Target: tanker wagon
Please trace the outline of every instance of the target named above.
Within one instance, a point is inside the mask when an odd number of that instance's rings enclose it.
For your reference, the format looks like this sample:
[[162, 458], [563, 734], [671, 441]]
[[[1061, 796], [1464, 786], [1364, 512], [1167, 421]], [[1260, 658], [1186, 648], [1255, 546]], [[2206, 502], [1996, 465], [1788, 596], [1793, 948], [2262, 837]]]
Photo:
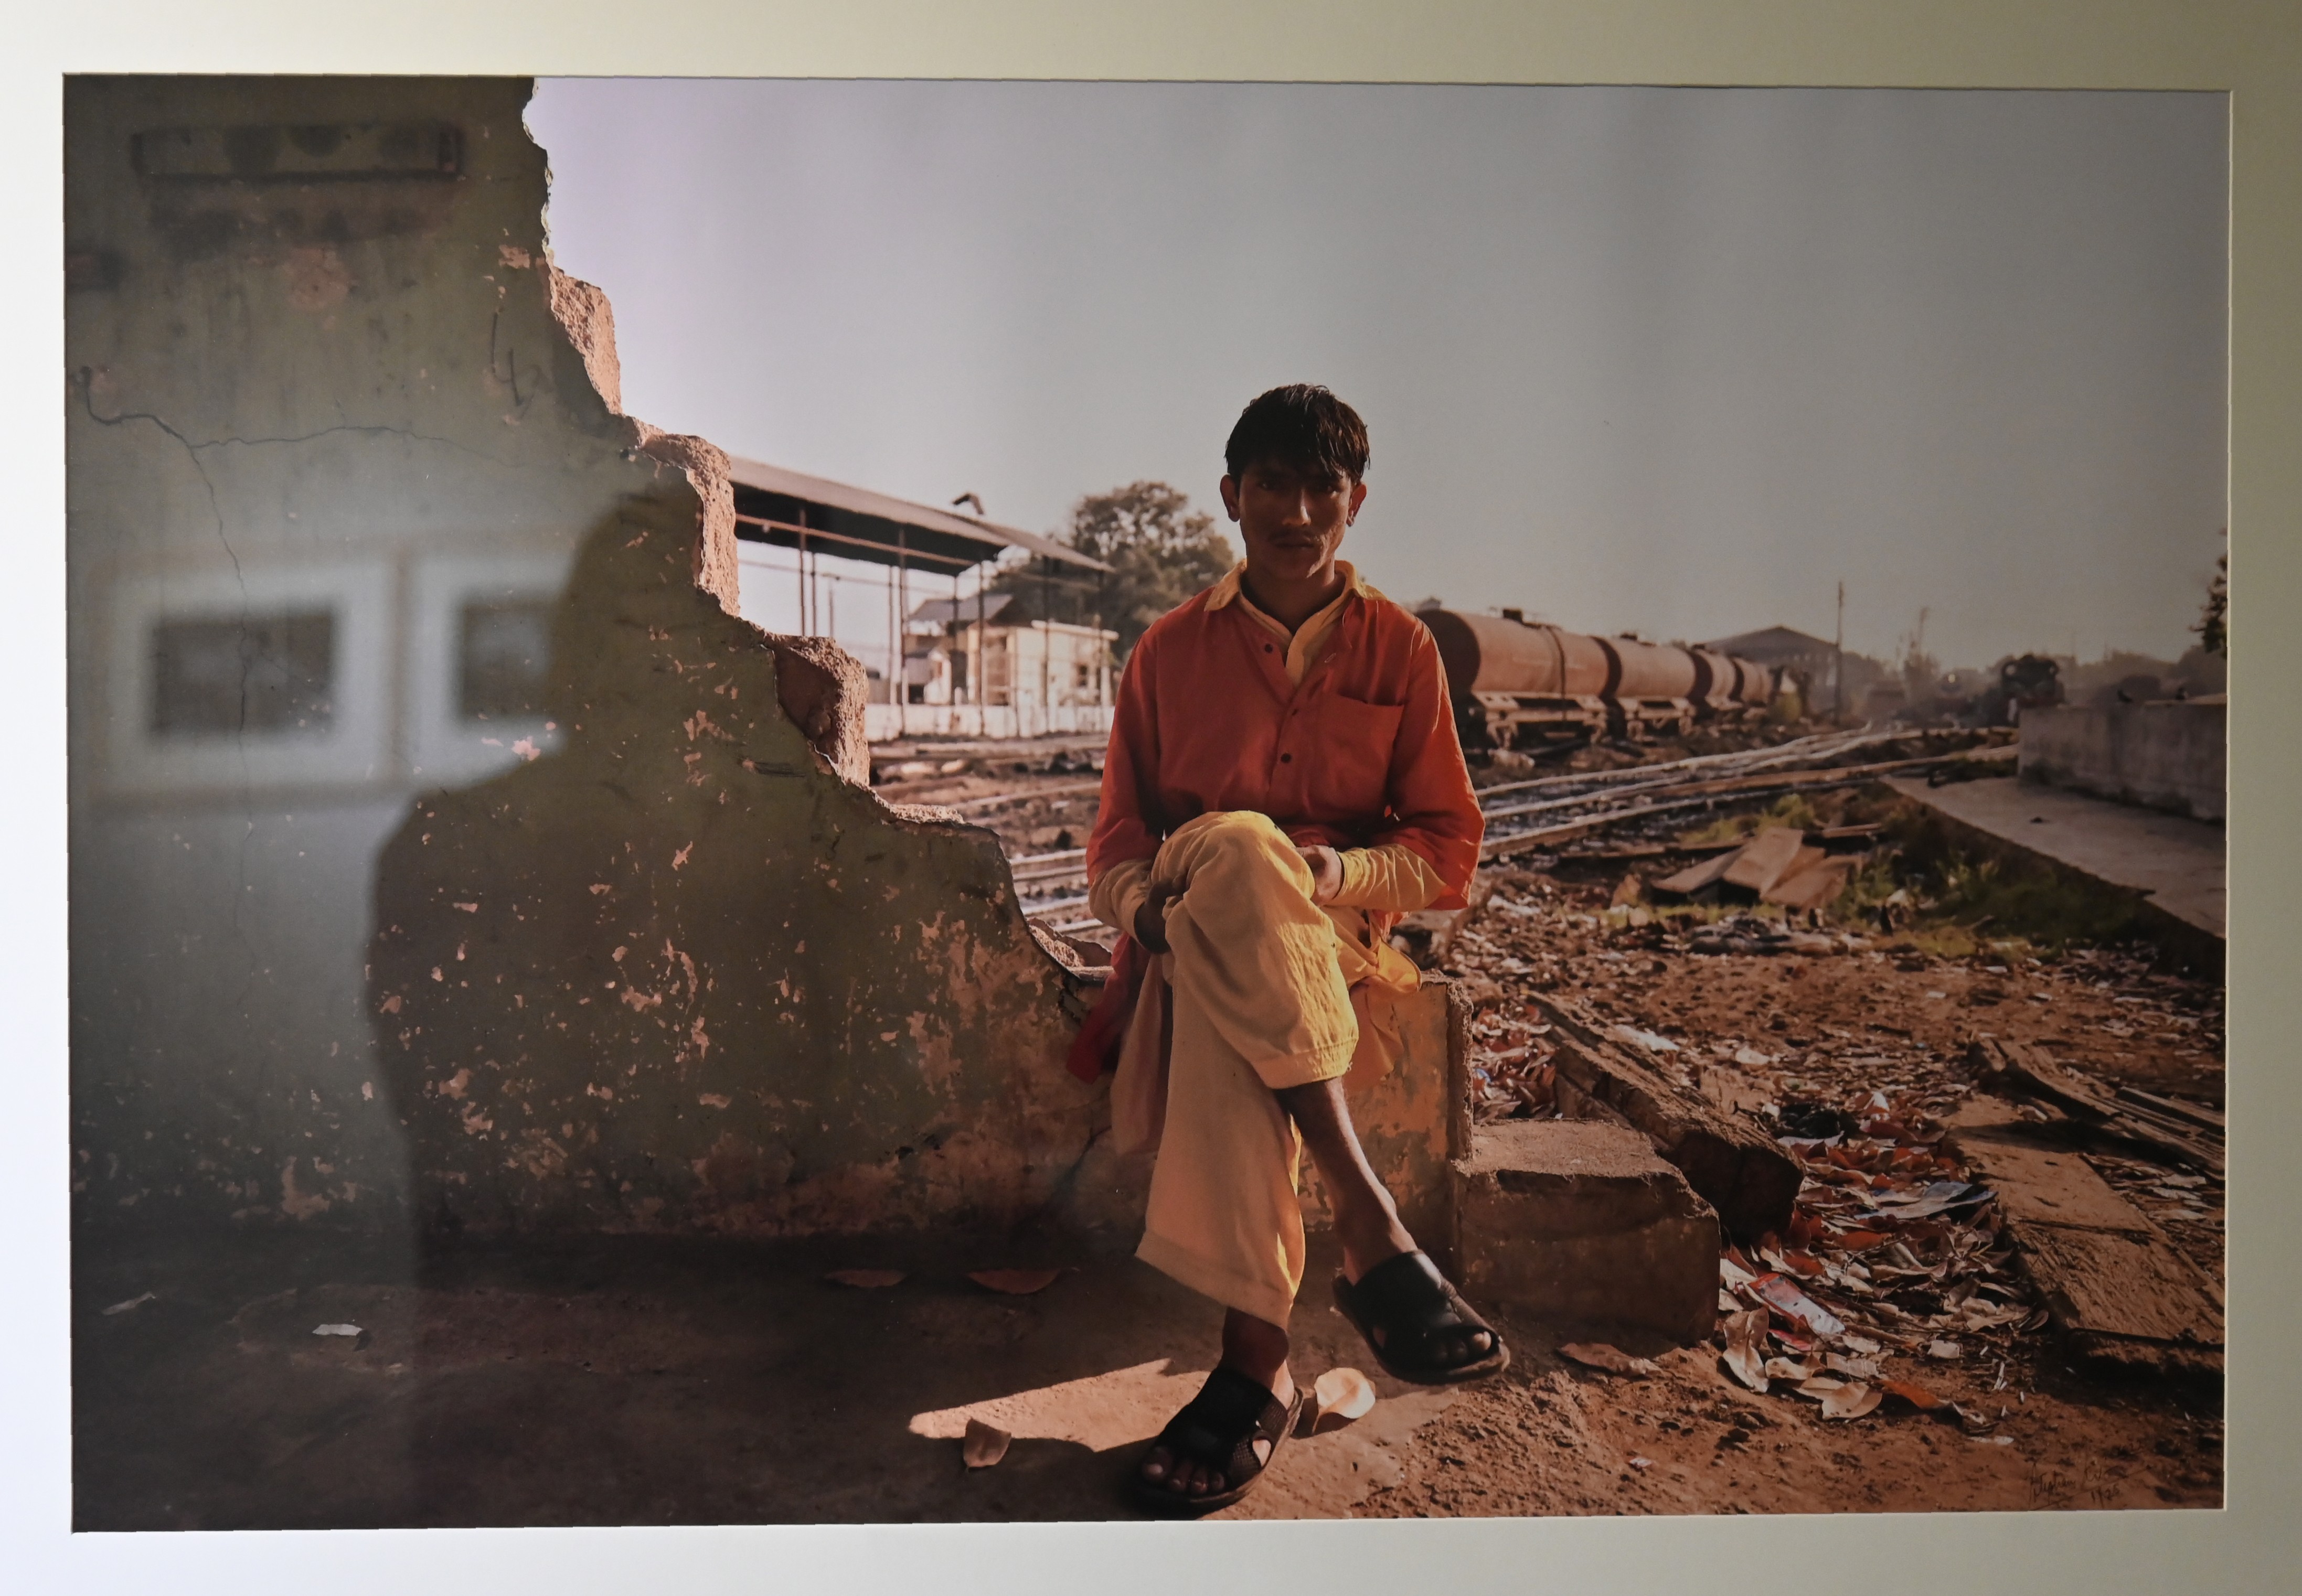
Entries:
[[1534, 748], [1604, 737], [1633, 740], [1689, 733], [1700, 721], [1762, 713], [1776, 693], [1775, 673], [1766, 666], [1708, 650], [1584, 634], [1524, 619], [1523, 611], [1507, 609], [1495, 617], [1431, 607], [1416, 612], [1438, 643], [1463, 744], [1467, 748]]

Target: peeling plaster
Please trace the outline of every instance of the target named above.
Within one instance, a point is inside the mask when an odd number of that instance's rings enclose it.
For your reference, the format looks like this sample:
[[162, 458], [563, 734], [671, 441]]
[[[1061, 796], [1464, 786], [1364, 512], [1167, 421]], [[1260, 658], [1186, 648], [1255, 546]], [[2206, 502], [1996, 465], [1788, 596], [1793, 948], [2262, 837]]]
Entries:
[[[542, 231], [545, 156], [522, 136], [466, 142], [469, 168], [452, 182], [164, 188], [136, 176], [122, 154], [138, 128], [422, 117], [513, 127], [528, 87], [516, 80], [76, 79], [67, 86], [68, 227], [125, 263], [117, 285], [70, 296], [73, 755], [73, 1114], [84, 1207], [151, 1209], [149, 1198], [238, 1221], [773, 1234], [920, 1228], [1043, 1216], [1122, 1228], [1139, 1214], [1143, 1176], [1102, 1151], [1105, 1095], [1067, 1074], [1062, 1057], [1093, 989], [1023, 921], [996, 839], [939, 810], [886, 805], [869, 791], [861, 666], [828, 640], [767, 635], [735, 615], [736, 549], [727, 456], [625, 416], [607, 298], [551, 267]], [[405, 702], [360, 798], [278, 793], [246, 775], [155, 822], [104, 804], [109, 683], [87, 631], [122, 572], [216, 564], [242, 593], [298, 560], [375, 561], [396, 606], [421, 566], [508, 529], [569, 561], [550, 615], [549, 736], [495, 735], [490, 774], [443, 782], [410, 774]], [[1419, 1101], [1388, 1158], [1426, 1146], [1433, 1109]]]

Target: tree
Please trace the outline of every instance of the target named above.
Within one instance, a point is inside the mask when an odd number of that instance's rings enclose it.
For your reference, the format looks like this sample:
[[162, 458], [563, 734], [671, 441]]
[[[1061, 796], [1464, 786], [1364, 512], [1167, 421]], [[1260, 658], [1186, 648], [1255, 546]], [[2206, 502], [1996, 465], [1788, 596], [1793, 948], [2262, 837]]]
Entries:
[[1161, 482], [1138, 481], [1106, 492], [1085, 496], [1076, 504], [1060, 542], [1113, 567], [1101, 580], [1100, 592], [1066, 570], [1060, 596], [1048, 592], [1035, 562], [1032, 567], [1003, 572], [992, 581], [993, 590], [1017, 593], [1034, 604], [1068, 612], [1049, 618], [1086, 620], [1098, 608], [1105, 625], [1116, 632], [1115, 652], [1122, 661], [1152, 622], [1221, 577], [1235, 561], [1231, 549], [1209, 514], [1192, 509], [1186, 494]]
[[2191, 629], [2200, 634], [2202, 646], [2207, 653], [2228, 658], [2227, 606], [2228, 602], [2227, 555], [2226, 551], [2217, 559], [2215, 574], [2211, 580], [2200, 622]]

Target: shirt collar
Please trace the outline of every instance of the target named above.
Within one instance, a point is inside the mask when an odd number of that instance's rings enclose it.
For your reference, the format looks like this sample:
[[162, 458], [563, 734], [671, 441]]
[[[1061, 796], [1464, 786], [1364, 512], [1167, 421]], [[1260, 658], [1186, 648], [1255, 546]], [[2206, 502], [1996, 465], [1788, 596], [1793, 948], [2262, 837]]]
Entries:
[[[1219, 610], [1243, 598], [1242, 582], [1247, 562], [1240, 560], [1208, 590], [1204, 609], [1209, 611]], [[1379, 596], [1349, 562], [1338, 559], [1335, 566], [1345, 578], [1344, 594], [1367, 598]], [[1253, 609], [1251, 601], [1248, 601], [1248, 608]]]

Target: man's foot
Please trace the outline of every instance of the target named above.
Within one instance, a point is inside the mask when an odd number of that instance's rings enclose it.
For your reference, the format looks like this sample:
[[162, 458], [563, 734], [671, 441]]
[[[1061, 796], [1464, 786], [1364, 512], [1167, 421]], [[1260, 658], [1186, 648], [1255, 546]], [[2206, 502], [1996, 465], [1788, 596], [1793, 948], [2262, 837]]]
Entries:
[[[1343, 1283], [1354, 1287], [1372, 1271], [1404, 1256], [1421, 1256], [1414, 1240], [1389, 1205], [1367, 1205], [1360, 1213], [1337, 1218], [1336, 1227], [1343, 1245]], [[1500, 1344], [1498, 1337], [1474, 1316], [1444, 1329], [1434, 1327], [1429, 1333], [1425, 1349], [1417, 1361], [1444, 1368], [1474, 1365], [1489, 1357]], [[1390, 1331], [1379, 1323], [1373, 1331], [1363, 1330], [1380, 1356]]]
[[[1162, 1441], [1155, 1441], [1138, 1467], [1142, 1483], [1188, 1501], [1226, 1492], [1233, 1483], [1221, 1469], [1198, 1457], [1181, 1456]], [[1270, 1399], [1292, 1413], [1297, 1407], [1296, 1388], [1289, 1370], [1282, 1365], [1266, 1389]], [[1248, 1442], [1258, 1474], [1275, 1449], [1276, 1440], [1257, 1433]], [[1242, 1371], [1232, 1370], [1243, 1379], [1253, 1379]]]
[[1174, 1417], [1148, 1449], [1137, 1472], [1136, 1491], [1139, 1500], [1162, 1508], [1207, 1511], [1237, 1501], [1259, 1479], [1277, 1449], [1293, 1429], [1300, 1409], [1300, 1395], [1282, 1367], [1274, 1390], [1228, 1365], [1219, 1365], [1197, 1394]]
[[1338, 1274], [1333, 1284], [1338, 1306], [1359, 1330], [1384, 1369], [1397, 1378], [1415, 1383], [1446, 1384], [1483, 1377], [1507, 1368], [1510, 1354], [1499, 1337], [1452, 1287], [1425, 1254], [1410, 1250], [1365, 1270], [1356, 1280]]

